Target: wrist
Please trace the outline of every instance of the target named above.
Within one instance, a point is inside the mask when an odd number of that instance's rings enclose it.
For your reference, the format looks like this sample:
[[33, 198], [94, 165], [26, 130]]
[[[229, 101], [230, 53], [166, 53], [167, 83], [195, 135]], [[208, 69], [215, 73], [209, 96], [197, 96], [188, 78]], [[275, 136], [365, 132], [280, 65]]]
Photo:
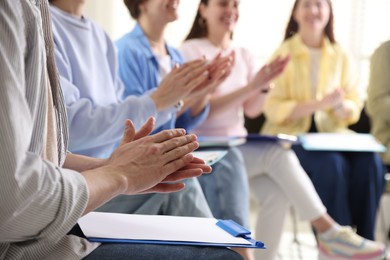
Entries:
[[105, 175], [107, 179], [106, 183], [110, 183], [112, 186], [116, 191], [117, 195], [126, 194], [129, 189], [129, 182], [127, 177], [125, 174], [121, 174], [127, 169], [121, 169], [121, 167], [120, 166], [116, 166], [110, 165], [109, 164], [99, 168]]
[[321, 100], [314, 103], [314, 112], [320, 110], [326, 110], [330, 108], [323, 100]]
[[184, 104], [184, 101], [183, 100], [179, 100], [174, 106], [175, 107], [177, 111], [179, 111], [183, 108]]
[[270, 90], [269, 86], [268, 88], [266, 88], [260, 89], [260, 93], [263, 94], [268, 94]]
[[97, 162], [97, 164], [95, 168], [107, 166], [109, 162], [109, 158], [104, 159], [98, 158], [96, 158]]
[[161, 111], [163, 109], [162, 106], [162, 105], [158, 96], [156, 93], [157, 92], [153, 92], [150, 96], [150, 97], [154, 103], [155, 106], [157, 111]]
[[334, 112], [335, 111], [339, 110], [343, 108], [343, 102], [341, 102], [339, 103], [333, 107]]
[[274, 88], [274, 84], [272, 83], [269, 84], [264, 87], [260, 89], [260, 93], [263, 94], [267, 94]]

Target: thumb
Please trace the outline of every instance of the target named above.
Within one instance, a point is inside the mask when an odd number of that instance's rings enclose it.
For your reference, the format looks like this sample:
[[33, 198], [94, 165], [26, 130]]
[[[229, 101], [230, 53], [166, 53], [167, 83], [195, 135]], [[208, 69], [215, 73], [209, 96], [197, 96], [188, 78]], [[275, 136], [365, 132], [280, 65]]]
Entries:
[[145, 124], [135, 133], [134, 140], [137, 140], [150, 134], [153, 130], [155, 126], [155, 118], [153, 117], [149, 117]]
[[120, 146], [130, 142], [133, 141], [133, 140], [135, 136], [135, 128], [131, 120], [127, 119], [125, 122], [125, 130], [121, 141]]

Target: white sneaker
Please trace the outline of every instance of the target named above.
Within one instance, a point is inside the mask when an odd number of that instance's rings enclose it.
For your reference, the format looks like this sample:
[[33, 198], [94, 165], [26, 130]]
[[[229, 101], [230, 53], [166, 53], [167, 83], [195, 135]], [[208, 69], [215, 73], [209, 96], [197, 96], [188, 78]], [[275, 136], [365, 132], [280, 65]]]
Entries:
[[349, 227], [341, 227], [335, 234], [333, 238], [329, 239], [325, 239], [318, 235], [319, 255], [319, 259], [323, 260], [336, 259], [350, 259], [373, 260], [377, 260], [384, 259], [385, 253], [385, 246], [381, 243], [369, 240], [366, 239], [358, 235]]

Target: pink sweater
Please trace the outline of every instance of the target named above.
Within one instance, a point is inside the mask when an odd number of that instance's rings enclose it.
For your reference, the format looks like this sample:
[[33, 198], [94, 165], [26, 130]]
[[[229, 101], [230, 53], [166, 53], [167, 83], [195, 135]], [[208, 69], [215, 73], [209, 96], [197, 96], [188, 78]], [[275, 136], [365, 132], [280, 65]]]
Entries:
[[[231, 105], [227, 110], [220, 113], [217, 117], [209, 118], [199, 127], [193, 131], [195, 133], [200, 136], [239, 136], [246, 135], [247, 131], [244, 126], [244, 119], [243, 104]], [[234, 50], [235, 50], [235, 63], [232, 71], [228, 78], [220, 85], [214, 93], [213, 96], [218, 96], [225, 95], [248, 84], [256, 74], [259, 68], [253, 54], [246, 49], [233, 46], [231, 46], [223, 52], [227, 54]], [[201, 39], [192, 39], [184, 42], [180, 49], [185, 61], [190, 61], [199, 58], [203, 55], [208, 59], [214, 58], [220, 51], [220, 49], [210, 43], [205, 37]]]

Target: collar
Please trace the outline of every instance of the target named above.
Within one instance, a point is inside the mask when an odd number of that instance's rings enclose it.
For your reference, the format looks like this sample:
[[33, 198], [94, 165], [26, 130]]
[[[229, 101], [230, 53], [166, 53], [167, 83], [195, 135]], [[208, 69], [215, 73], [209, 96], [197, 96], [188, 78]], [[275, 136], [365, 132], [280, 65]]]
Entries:
[[[294, 55], [298, 56], [303, 55], [308, 55], [309, 51], [308, 52], [308, 47], [304, 44], [301, 38], [297, 32], [295, 35], [290, 38], [291, 46], [291, 54]], [[329, 37], [324, 37], [323, 43], [322, 46], [322, 52], [323, 52], [329, 55], [334, 55], [335, 53], [335, 44], [332, 44], [328, 38]]]
[[[144, 55], [150, 59], [157, 59], [157, 58], [153, 52], [150, 44], [147, 37], [146, 36], [139, 23], [136, 23], [136, 24], [132, 32], [131, 33], [132, 36], [138, 38], [143, 46], [144, 48], [140, 50], [141, 53], [142, 51]], [[170, 47], [165, 41], [165, 47], [168, 53], [168, 54], [172, 59], [176, 59], [176, 54], [175, 56], [174, 48]]]

